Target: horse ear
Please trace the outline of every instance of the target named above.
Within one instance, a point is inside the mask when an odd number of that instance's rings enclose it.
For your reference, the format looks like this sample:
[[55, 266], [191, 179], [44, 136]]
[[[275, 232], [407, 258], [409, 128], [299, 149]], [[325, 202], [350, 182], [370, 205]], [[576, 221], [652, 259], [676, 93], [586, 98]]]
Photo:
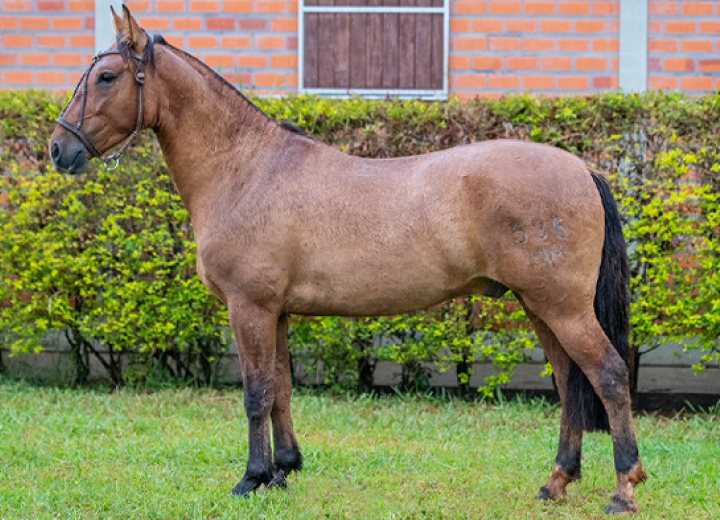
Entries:
[[113, 6], [111, 4], [110, 8], [112, 13], [113, 21], [113, 25], [115, 29], [116, 33], [116, 38], [119, 37], [123, 30], [123, 20], [115, 11]]
[[144, 30], [143, 31], [125, 4], [121, 7], [123, 8], [122, 31], [124, 35], [123, 39], [129, 42], [135, 54], [140, 55], [144, 53], [146, 46], [148, 42], [148, 38]]

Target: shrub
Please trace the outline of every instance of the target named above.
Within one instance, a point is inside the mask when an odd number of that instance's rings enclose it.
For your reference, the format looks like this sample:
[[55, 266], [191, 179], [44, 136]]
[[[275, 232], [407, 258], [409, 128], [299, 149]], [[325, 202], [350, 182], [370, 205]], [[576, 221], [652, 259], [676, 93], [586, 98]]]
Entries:
[[[194, 247], [190, 225], [153, 141], [146, 136], [115, 173], [101, 167], [81, 180], [50, 173], [46, 146], [62, 101], [45, 92], [0, 92], [0, 205], [9, 211], [0, 211], [0, 302], [0, 331], [7, 347], [17, 352], [37, 350], [47, 329], [65, 330], [76, 351], [80, 381], [98, 344], [108, 345], [119, 358], [104, 358], [111, 380], [142, 380], [153, 362], [169, 373], [192, 379], [212, 380], [212, 359], [224, 348], [226, 316], [194, 275]], [[705, 365], [718, 359], [717, 337], [720, 333], [719, 167], [720, 95], [690, 98], [675, 93], [607, 94], [578, 98], [540, 98], [524, 95], [447, 102], [340, 100], [303, 96], [255, 100], [273, 118], [292, 121], [315, 138], [356, 156], [383, 157], [418, 154], [487, 139], [516, 138], [548, 143], [568, 150], [609, 172], [625, 219], [632, 271], [633, 352], [639, 357], [642, 344], [654, 349], [668, 340], [685, 339], [687, 348], [702, 349]], [[531, 342], [526, 321], [519, 321], [522, 311], [509, 300], [491, 301], [472, 298], [451, 301], [422, 314], [371, 319], [297, 318], [291, 328], [292, 358], [318, 377], [317, 383], [368, 388], [376, 359], [390, 359], [403, 365], [405, 387], [423, 388], [425, 362], [436, 362], [439, 370], [456, 365], [460, 387], [466, 391], [472, 362], [485, 360], [497, 365], [498, 373], [484, 383], [485, 393], [505, 382]], [[124, 372], [121, 357], [131, 358], [133, 369]]]
[[[626, 195], [621, 200], [622, 210], [629, 220], [628, 233], [631, 238], [630, 257], [633, 275], [632, 281], [634, 310], [631, 321], [635, 346], [646, 346], [645, 352], [659, 347], [669, 341], [683, 343], [685, 349], [702, 349], [705, 353], [702, 361], [709, 363], [720, 358], [718, 354], [720, 287], [718, 283], [720, 271], [719, 230], [720, 193], [714, 192], [711, 184], [703, 184], [695, 179], [696, 156], [681, 149], [671, 149], [657, 154], [654, 171], [662, 174], [644, 181], [639, 190], [628, 186], [628, 178], [619, 180]], [[695, 370], [700, 371], [704, 365], [697, 364]]]
[[[225, 316], [194, 274], [195, 252], [188, 216], [174, 190], [154, 144], [148, 140], [134, 149], [132, 160], [112, 173], [103, 168], [83, 178], [19, 170], [17, 161], [10, 163], [11, 173], [2, 180], [11, 202], [10, 211], [0, 212], [0, 265], [4, 265], [0, 285], [0, 299], [7, 302], [0, 309], [1, 326], [11, 353], [39, 351], [47, 331], [58, 330], [65, 334], [76, 364], [76, 383], [87, 381], [91, 357], [102, 365], [113, 384], [123, 384], [126, 375], [122, 358], [131, 355], [129, 377], [137, 383], [153, 361], [164, 363], [169, 372], [183, 378], [212, 382], [214, 361], [224, 345]], [[101, 345], [107, 348], [107, 354], [101, 353]]]

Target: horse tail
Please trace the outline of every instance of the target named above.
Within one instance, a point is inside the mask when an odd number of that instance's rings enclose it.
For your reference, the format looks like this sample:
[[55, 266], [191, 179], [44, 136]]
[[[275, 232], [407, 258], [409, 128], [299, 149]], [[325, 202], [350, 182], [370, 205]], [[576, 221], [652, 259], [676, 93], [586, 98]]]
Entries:
[[[629, 360], [629, 268], [626, 247], [619, 213], [609, 185], [602, 174], [591, 169], [590, 173], [600, 195], [605, 215], [605, 234], [600, 269], [596, 287], [594, 306], [596, 317], [607, 337], [626, 364]], [[575, 362], [571, 360], [567, 384], [567, 407], [571, 424], [576, 428], [591, 431], [597, 430], [609, 432], [609, 426], [606, 410], [587, 378]]]

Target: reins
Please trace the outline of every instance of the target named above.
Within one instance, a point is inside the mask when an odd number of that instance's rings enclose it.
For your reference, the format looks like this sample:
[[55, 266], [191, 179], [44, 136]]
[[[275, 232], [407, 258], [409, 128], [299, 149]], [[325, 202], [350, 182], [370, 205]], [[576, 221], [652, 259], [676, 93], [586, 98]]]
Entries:
[[[99, 60], [104, 56], [117, 54], [122, 55], [121, 51], [111, 50], [99, 53], [94, 56], [89, 66], [83, 74], [70, 99], [57, 119], [58, 123], [76, 136], [83, 144], [93, 157], [101, 159], [109, 170], [115, 170], [118, 166], [121, 157], [142, 129], [143, 119], [143, 89], [145, 78], [145, 68], [147, 61], [146, 57], [134, 55], [137, 65], [134, 76], [137, 86], [137, 115], [135, 129], [126, 137], [117, 151], [106, 157], [96, 148], [82, 129], [87, 98], [87, 85], [90, 72]], [[80, 88], [81, 102], [79, 117], [77, 124], [73, 124], [62, 117], [77, 93]], [[112, 167], [108, 166], [111, 161], [116, 161]]]

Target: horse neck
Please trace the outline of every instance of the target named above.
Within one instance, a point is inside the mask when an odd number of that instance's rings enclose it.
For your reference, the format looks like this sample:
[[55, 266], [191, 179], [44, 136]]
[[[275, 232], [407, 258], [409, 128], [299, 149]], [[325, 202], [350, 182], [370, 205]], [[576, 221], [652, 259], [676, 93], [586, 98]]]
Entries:
[[212, 195], [213, 186], [223, 185], [225, 176], [245, 177], [240, 182], [245, 182], [255, 173], [252, 168], [253, 158], [259, 152], [275, 146], [282, 146], [282, 142], [288, 138], [288, 133], [280, 128], [246, 99], [224, 82], [212, 71], [178, 49], [157, 46], [155, 75], [162, 89], [155, 128], [164, 157], [179, 193], [192, 218], [203, 198]]

